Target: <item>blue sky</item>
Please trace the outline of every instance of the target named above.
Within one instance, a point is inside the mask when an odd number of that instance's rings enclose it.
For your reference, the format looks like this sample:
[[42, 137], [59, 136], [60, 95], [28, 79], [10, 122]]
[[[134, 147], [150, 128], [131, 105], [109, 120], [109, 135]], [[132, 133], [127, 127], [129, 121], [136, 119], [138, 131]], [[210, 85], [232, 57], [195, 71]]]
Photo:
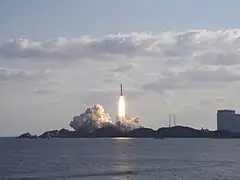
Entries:
[[69, 37], [74, 37], [86, 34], [96, 36], [112, 33], [123, 32], [143, 31], [160, 32], [166, 30], [208, 29], [214, 29], [233, 28], [238, 27], [239, 21], [238, 17], [239, 13], [240, 2], [236, 0], [225, 1], [213, 0], [203, 0], [199, 1], [189, 0], [153, 0], [149, 1], [143, 0], [123, 0], [119, 1], [107, 0], [102, 1], [88, 0], [50, 0], [43, 0], [39, 1], [25, 0], [18, 1], [12, 0], [2, 0], [0, 8], [0, 22], [1, 28], [0, 37], [0, 41], [7, 40], [10, 38], [17, 38], [21, 36], [27, 36], [36, 39], [46, 39], [60, 36]]
[[[45, 130], [65, 128], [71, 129], [69, 124], [73, 116], [77, 116], [87, 108], [99, 103], [103, 105], [104, 109], [112, 116], [114, 121], [117, 114], [116, 98], [119, 94], [119, 84], [123, 83], [126, 99], [128, 116], [138, 116], [142, 125], [147, 127], [156, 128], [168, 125], [168, 113], [174, 113], [178, 124], [199, 128], [203, 127], [211, 129], [216, 129], [216, 109], [228, 108], [235, 109], [240, 112], [238, 95], [240, 88], [240, 44], [239, 13], [240, 1], [201, 0], [197, 1], [189, 0], [123, 0], [119, 1], [111, 0], [1, 0], [0, 6], [0, 136], [11, 136], [26, 132], [41, 134]], [[87, 35], [93, 37], [81, 37]]]

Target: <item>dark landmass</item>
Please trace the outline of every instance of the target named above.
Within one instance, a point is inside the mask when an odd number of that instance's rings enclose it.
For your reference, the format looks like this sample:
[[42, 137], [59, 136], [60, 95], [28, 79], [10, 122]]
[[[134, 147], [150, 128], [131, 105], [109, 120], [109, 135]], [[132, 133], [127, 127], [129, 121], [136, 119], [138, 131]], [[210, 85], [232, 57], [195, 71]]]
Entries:
[[160, 138], [158, 139], [167, 138], [240, 138], [240, 133], [225, 131], [220, 131], [198, 130], [193, 128], [181, 126], [176, 126], [174, 127], [165, 127], [155, 130], [148, 128], [142, 128], [131, 130], [133, 131], [124, 132], [119, 129], [115, 127], [106, 127], [98, 129], [92, 132], [87, 132], [87, 131], [83, 129], [78, 131], [71, 131], [64, 129], [58, 130], [48, 131], [39, 136], [33, 135], [29, 133], [25, 133], [19, 136], [18, 138], [36, 139], [37, 138], [99, 138], [116, 137], [120, 137], [143, 138]]
[[23, 138], [34, 139], [38, 138], [38, 136], [30, 134], [31, 133], [25, 133], [21, 135], [20, 134], [19, 138]]

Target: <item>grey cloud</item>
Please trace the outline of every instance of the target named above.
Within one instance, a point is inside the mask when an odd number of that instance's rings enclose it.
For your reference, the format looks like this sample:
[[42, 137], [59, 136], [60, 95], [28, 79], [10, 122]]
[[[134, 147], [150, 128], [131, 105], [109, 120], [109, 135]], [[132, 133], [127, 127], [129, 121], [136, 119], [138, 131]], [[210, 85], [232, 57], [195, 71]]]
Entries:
[[216, 97], [214, 98], [213, 96], [212, 98], [206, 99], [201, 100], [199, 103], [205, 106], [209, 105], [207, 106], [211, 105], [209, 106], [214, 105], [221, 103], [225, 103], [223, 102], [227, 99], [223, 97]]
[[183, 72], [179, 73], [179, 75], [175, 78], [180, 81], [184, 81], [199, 82], [204, 83], [211, 82], [209, 83], [224, 82], [230, 82], [239, 81], [240, 79], [240, 75], [231, 73], [225, 68], [219, 68], [215, 70], [204, 70], [203, 68], [201, 69], [193, 69], [187, 70]]
[[181, 64], [187, 61], [185, 60], [187, 59], [184, 59], [177, 57], [178, 58], [174, 57], [170, 58], [172, 57], [168, 58], [167, 58], [163, 61], [167, 64], [172, 65], [176, 65]]
[[196, 59], [200, 64], [207, 65], [227, 65], [225, 66], [232, 65], [239, 65], [240, 63], [240, 56], [239, 52], [228, 52], [230, 53], [222, 52], [206, 52], [196, 57]]
[[215, 70], [193, 69], [191, 69], [181, 72], [176, 75], [173, 75], [165, 77], [160, 77], [159, 80], [151, 82], [146, 83], [141, 86], [144, 90], [152, 90], [161, 93], [165, 91], [166, 90], [178, 89], [199, 88], [215, 88], [222, 87], [223, 84], [228, 83], [239, 82], [240, 80], [240, 75], [238, 74], [234, 74], [228, 71], [227, 69], [223, 68], [219, 68]]
[[122, 65], [114, 69], [113, 69], [109, 71], [116, 72], [126, 72], [130, 71], [135, 68], [136, 68], [136, 65], [132, 64], [125, 64], [127, 65]]
[[215, 98], [215, 101], [220, 102], [222, 102], [226, 100], [226, 98], [222, 97], [219, 97]]
[[10, 68], [0, 67], [0, 81], [6, 82], [7, 81], [13, 81], [30, 80], [37, 79], [46, 77], [51, 74], [51, 71], [47, 70], [39, 71], [41, 70], [32, 70], [18, 69], [14, 69]]
[[[129, 63], [127, 64], [121, 65], [115, 68], [106, 69], [104, 70], [105, 72], [105, 82], [112, 82], [121, 81], [119, 80], [124, 79], [126, 74], [137, 68], [137, 66], [138, 65]], [[129, 78], [130, 77], [126, 78], [129, 79]]]
[[51, 104], [55, 105], [60, 104], [60, 100], [49, 100], [48, 99], [47, 104]]
[[34, 90], [33, 93], [38, 94], [42, 94], [42, 95], [46, 94], [50, 94], [55, 92], [56, 91], [52, 89], [42, 88], [38, 88]]
[[223, 97], [218, 97], [214, 99], [217, 101], [225, 101], [225, 98]]

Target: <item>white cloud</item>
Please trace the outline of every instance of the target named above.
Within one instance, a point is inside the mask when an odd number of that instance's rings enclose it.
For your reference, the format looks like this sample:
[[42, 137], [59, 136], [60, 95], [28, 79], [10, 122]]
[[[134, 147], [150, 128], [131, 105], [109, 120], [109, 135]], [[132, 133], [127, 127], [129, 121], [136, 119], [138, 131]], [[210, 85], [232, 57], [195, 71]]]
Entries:
[[[235, 29], [214, 31], [200, 30], [181, 32], [164, 32], [155, 35], [149, 32], [109, 35], [100, 38], [82, 37], [74, 39], [60, 38], [41, 42], [28, 39], [16, 40], [11, 40], [0, 45], [0, 95], [1, 101], [0, 105], [1, 123], [7, 121], [7, 126], [3, 134], [8, 134], [9, 124], [16, 123], [20, 129], [14, 129], [11, 133], [16, 134], [25, 130], [41, 132], [46, 128], [50, 129], [54, 128], [67, 127], [72, 116], [80, 114], [87, 104], [102, 103], [112, 115], [116, 109], [116, 97], [119, 93], [119, 84], [122, 83], [128, 103], [128, 110], [131, 115], [139, 115], [143, 124], [155, 128], [167, 123], [168, 113], [173, 111], [177, 114], [178, 122], [197, 127], [203, 125], [210, 128], [215, 128], [215, 111], [219, 108], [237, 107], [238, 101], [236, 97], [238, 92], [240, 77], [240, 48], [240, 29]], [[187, 113], [192, 109], [193, 119]], [[204, 113], [204, 121], [201, 114]], [[37, 119], [37, 127], [34, 125]]]
[[[215, 32], [203, 30], [199, 30], [184, 32], [165, 32], [154, 35], [148, 32], [138, 33], [122, 34], [110, 35], [100, 38], [84, 37], [73, 39], [60, 38], [42, 42], [34, 41], [28, 39], [12, 40], [1, 45], [0, 50], [0, 55], [9, 58], [23, 58], [38, 59], [36, 58], [45, 59], [67, 59], [98, 58], [101, 56], [108, 55], [145, 56], [183, 57], [193, 55], [197, 53], [202, 53], [202, 55], [207, 55], [203, 52], [210, 53], [210, 57], [214, 56], [214, 52], [217, 54], [223, 50], [227, 59], [229, 53], [233, 55], [233, 56], [238, 55], [240, 42], [239, 39], [240, 29], [233, 30], [217, 31]], [[220, 59], [225, 57], [221, 55]]]

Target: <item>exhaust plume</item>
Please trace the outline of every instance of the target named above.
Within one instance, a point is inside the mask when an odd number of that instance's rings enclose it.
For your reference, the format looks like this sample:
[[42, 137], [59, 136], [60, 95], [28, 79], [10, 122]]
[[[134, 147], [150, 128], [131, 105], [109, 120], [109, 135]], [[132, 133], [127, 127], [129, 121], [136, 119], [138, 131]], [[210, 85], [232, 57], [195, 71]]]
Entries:
[[125, 104], [124, 97], [122, 96], [120, 96], [118, 106], [118, 117], [121, 119], [125, 119]]

